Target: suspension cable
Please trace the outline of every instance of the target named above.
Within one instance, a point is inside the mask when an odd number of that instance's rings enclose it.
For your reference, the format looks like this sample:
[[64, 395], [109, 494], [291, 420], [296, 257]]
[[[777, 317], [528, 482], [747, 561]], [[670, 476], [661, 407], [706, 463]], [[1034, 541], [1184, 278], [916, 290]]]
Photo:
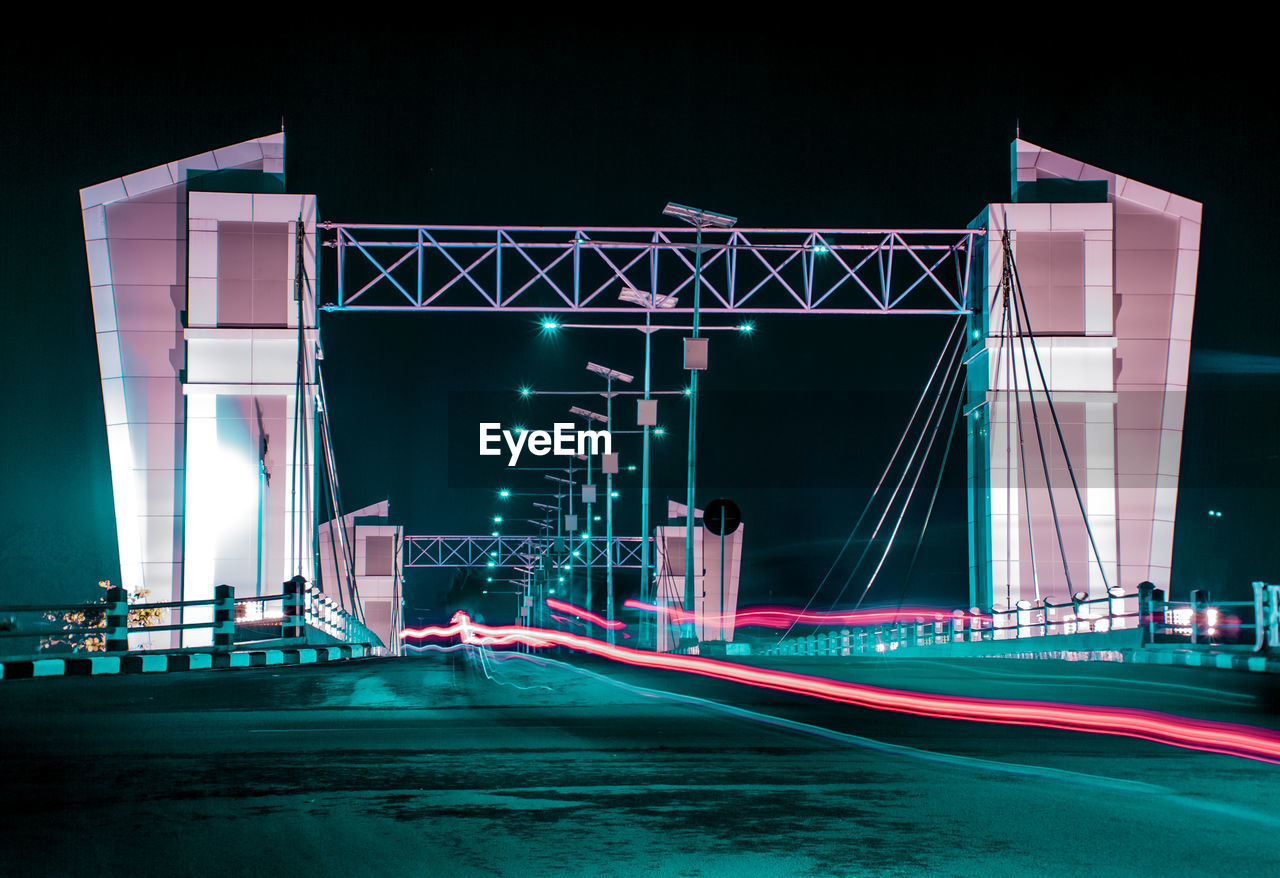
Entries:
[[[1059, 419], [1045, 380], [1043, 368], [1032, 336], [1032, 351], [1042, 383], [1046, 390], [1046, 399], [1064, 457], [1077, 503], [1085, 525], [1087, 535], [1102, 577], [1104, 588], [1109, 592], [1109, 585], [1104, 567], [1101, 560], [1087, 512], [1083, 503], [1076, 476], [1066, 446]], [[1031, 334], [1032, 330], [1026, 311], [1025, 297], [1021, 285], [1015, 259], [1014, 261], [1006, 230], [1004, 243], [1012, 273], [1013, 288], [1017, 295], [1023, 315], [1026, 320], [1027, 333]]]
[[[848, 588], [861, 564], [866, 558], [876, 537], [887, 518], [900, 490], [913, 466], [925, 434], [943, 397], [940, 384], [923, 426], [895, 487], [867, 543], [832, 604], [830, 609], [834, 610]], [[963, 333], [956, 340], [944, 377], [944, 383], [950, 386], [947, 376], [952, 376], [953, 366], [958, 376], [962, 364], [958, 364], [957, 360], [963, 344]]]
[[[1025, 450], [1025, 435], [1021, 414], [1020, 391], [1016, 363], [1011, 355], [1011, 372], [1014, 395], [1012, 410], [1014, 418], [1010, 426], [1016, 425], [1024, 506], [1034, 594], [1038, 601], [1041, 597], [1035, 553], [1034, 537], [1029, 499], [1030, 495]], [[1010, 289], [1011, 275], [1006, 261], [1002, 283], [1006, 316], [1010, 315]], [[1013, 548], [1007, 541], [1006, 553], [1009, 557], [1006, 604], [1011, 603], [1009, 593], [1011, 589]], [[1010, 348], [1013, 349], [1014, 323], [1017, 319], [1016, 309], [1008, 323], [1010, 336]], [[1035, 415], [1035, 400], [1028, 377], [1028, 397], [1034, 419]], [[1047, 488], [1050, 482], [1047, 465], [1042, 451], [1041, 456]], [[1006, 470], [1012, 470], [1011, 455], [1007, 455]], [[1006, 518], [1011, 521], [1011, 504], [1006, 509]], [[1011, 492], [1014, 479], [1007, 479]], [[1026, 366], [1025, 349], [1023, 345], [1023, 365]], [[1058, 524], [1055, 510], [1054, 517], [1055, 529]], [[1021, 338], [1021, 323], [1018, 321], [1019, 333]], [[1059, 546], [1061, 539], [1059, 532]], [[1021, 569], [1019, 578], [1021, 583]]]
[[935, 505], [946, 468], [951, 448], [954, 443], [954, 435], [959, 416], [963, 408], [962, 400], [958, 399], [955, 404], [952, 421], [947, 433], [948, 438], [944, 446], [935, 484], [921, 529], [920, 536], [917, 541], [898, 597], [897, 608], [900, 610], [904, 602], [909, 585]]
[[[1017, 328], [1018, 340], [1022, 356], [1022, 363], [1027, 382], [1028, 394], [1038, 446], [1046, 483], [1046, 488], [1058, 546], [1069, 593], [1075, 593], [1071, 581], [1070, 567], [1066, 554], [1050, 476], [1036, 404], [1028, 359], [1026, 355], [1027, 337], [1031, 327], [1023, 322], [1025, 315], [1016, 297], [1013, 301], [1013, 319]], [[1005, 265], [1005, 270], [1011, 272], [1012, 254], [1009, 232], [1005, 229], [1002, 236]], [[1041, 379], [1046, 398], [1050, 396], [1048, 386], [1041, 371]], [[1032, 339], [1031, 347], [1034, 354], [1036, 345]], [[1024, 496], [1026, 492], [1026, 477], [1024, 472]]]
[[[808, 611], [839, 564], [855, 537], [859, 528], [873, 505], [877, 495], [890, 473], [925, 399], [927, 398], [938, 370], [946, 356], [952, 338], [963, 319], [963, 314], [957, 318], [944, 342], [938, 358], [922, 390], [911, 415], [876, 485], [856, 521], [854, 526], [827, 572], [806, 602], [801, 614]], [[784, 639], [798, 622], [799, 614], [782, 635]]]
[[[886, 543], [880, 559], [858, 599], [855, 609], [859, 608], [872, 587], [890, 552], [897, 534], [904, 520], [919, 480], [923, 473], [934, 443], [939, 433], [942, 421], [945, 416], [946, 406], [938, 410], [938, 418], [907, 495], [903, 502], [898, 518]], [[945, 391], [945, 397], [948, 401], [960, 385], [961, 368], [957, 368], [951, 386]]]

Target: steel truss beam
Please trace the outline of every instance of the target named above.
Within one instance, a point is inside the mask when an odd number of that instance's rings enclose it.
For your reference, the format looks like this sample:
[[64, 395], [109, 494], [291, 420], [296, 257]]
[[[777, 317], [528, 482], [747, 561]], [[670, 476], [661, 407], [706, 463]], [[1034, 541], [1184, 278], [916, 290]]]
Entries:
[[[531, 536], [405, 536], [404, 567], [410, 568], [453, 567], [487, 567], [491, 561], [494, 567], [527, 567], [536, 564], [541, 555], [552, 552], [555, 537]], [[614, 567], [640, 568], [641, 538], [636, 536], [614, 536], [611, 541]], [[604, 536], [592, 536], [591, 541], [591, 568], [603, 568], [607, 565], [604, 553], [610, 541]], [[585, 567], [585, 540], [565, 538], [566, 551], [579, 550], [579, 556], [570, 558], [575, 567]]]
[[[650, 294], [684, 296], [679, 307], [654, 313], [691, 313], [694, 231], [688, 228], [483, 226], [403, 226], [321, 222], [329, 234], [324, 246], [337, 249], [337, 298], [325, 310], [404, 311], [471, 311], [636, 313], [637, 306], [618, 303], [617, 292], [625, 285]], [[982, 230], [759, 229], [703, 229], [702, 310], [747, 314], [821, 313], [826, 314], [956, 314], [971, 311], [970, 266]]]

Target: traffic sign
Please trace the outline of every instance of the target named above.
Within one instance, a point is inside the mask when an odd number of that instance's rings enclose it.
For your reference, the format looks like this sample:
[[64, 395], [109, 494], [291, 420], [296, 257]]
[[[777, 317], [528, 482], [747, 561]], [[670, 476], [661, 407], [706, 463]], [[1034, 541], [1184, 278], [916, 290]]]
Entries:
[[734, 533], [741, 523], [741, 513], [739, 508], [733, 501], [726, 499], [717, 499], [710, 502], [704, 510], [703, 519], [704, 527], [715, 535], [725, 536]]

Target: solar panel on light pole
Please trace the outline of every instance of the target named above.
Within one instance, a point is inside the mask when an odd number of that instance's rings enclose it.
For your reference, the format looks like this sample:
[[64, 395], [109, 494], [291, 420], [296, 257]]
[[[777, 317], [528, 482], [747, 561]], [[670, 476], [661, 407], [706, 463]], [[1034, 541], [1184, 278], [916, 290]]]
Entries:
[[[693, 584], [694, 580], [693, 559], [695, 492], [696, 427], [696, 407], [699, 369], [686, 364], [691, 373], [689, 403], [689, 433], [688, 438], [686, 535], [684, 581], [684, 604], [686, 615], [681, 637], [682, 647], [696, 642], [696, 630], [692, 621], [694, 609]], [[663, 211], [664, 215], [680, 219], [693, 225], [696, 231], [692, 341], [699, 339], [701, 269], [702, 265], [702, 233], [705, 228], [729, 229], [736, 224], [737, 218], [670, 202]], [[690, 340], [686, 338], [686, 351]]]

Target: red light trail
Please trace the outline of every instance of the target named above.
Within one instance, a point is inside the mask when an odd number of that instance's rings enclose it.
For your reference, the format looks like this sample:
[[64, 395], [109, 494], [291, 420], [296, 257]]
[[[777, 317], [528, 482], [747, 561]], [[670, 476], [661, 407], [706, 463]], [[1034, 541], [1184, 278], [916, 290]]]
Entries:
[[[739, 627], [753, 626], [777, 629], [789, 628], [792, 624], [813, 625], [877, 625], [920, 620], [947, 621], [956, 618], [972, 621], [982, 617], [969, 614], [956, 615], [950, 610], [922, 607], [911, 607], [891, 609], [875, 609], [835, 612], [804, 612], [781, 606], [757, 606], [743, 609], [732, 615], [706, 615], [706, 624], [716, 626], [733, 624]], [[678, 624], [688, 621], [696, 621], [695, 616], [676, 606], [661, 606], [632, 599], [624, 601], [624, 607], [665, 615], [673, 622]]]
[[463, 613], [457, 613], [451, 625], [402, 630], [402, 637], [415, 639], [459, 637], [462, 642], [484, 645], [562, 646], [635, 666], [677, 671], [864, 707], [929, 717], [1057, 729], [1129, 737], [1180, 747], [1280, 764], [1280, 732], [1245, 725], [1201, 720], [1139, 709], [941, 695], [883, 688], [742, 665], [700, 657], [646, 652], [564, 632], [513, 626], [491, 626], [474, 623]]
[[556, 599], [549, 598], [545, 600], [548, 608], [571, 614], [605, 629], [618, 630], [625, 628], [625, 623], [615, 620], [608, 620], [588, 610]]

